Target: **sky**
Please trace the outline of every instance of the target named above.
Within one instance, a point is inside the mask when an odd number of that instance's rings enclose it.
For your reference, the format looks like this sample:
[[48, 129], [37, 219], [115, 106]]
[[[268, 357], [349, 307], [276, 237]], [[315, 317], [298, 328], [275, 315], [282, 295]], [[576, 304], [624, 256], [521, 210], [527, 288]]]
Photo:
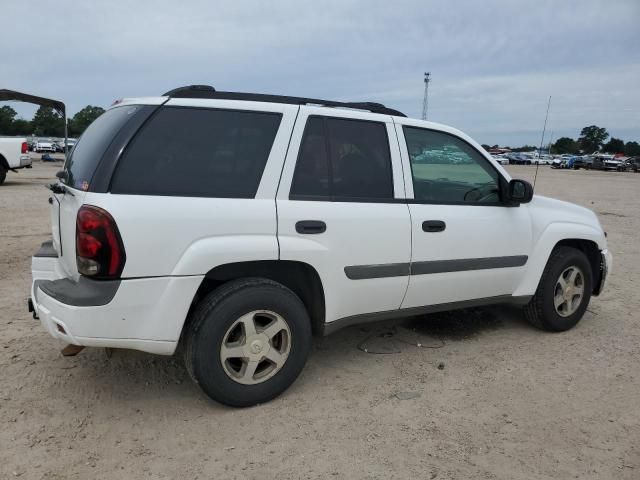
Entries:
[[[578, 137], [582, 127], [595, 124], [606, 128], [612, 136], [640, 142], [640, 0], [516, 0], [276, 1], [235, 0], [231, 1], [129, 1], [91, 2], [83, 1], [3, 0], [0, 34], [0, 87], [63, 100], [72, 114], [88, 104], [105, 107], [122, 97], [155, 96], [181, 85], [208, 84], [219, 90], [292, 95], [347, 101], [376, 101], [420, 119], [424, 89], [423, 72], [431, 72], [428, 118], [460, 128], [481, 143], [507, 145], [540, 144], [548, 98], [552, 97], [545, 142], [563, 136]], [[12, 103], [21, 116], [29, 119], [36, 108]]]

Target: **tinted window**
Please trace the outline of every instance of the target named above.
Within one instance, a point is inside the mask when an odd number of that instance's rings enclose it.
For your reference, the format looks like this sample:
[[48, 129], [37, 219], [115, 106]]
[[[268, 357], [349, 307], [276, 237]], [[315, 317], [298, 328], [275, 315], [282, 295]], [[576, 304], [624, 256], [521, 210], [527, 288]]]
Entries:
[[413, 181], [415, 199], [424, 201], [462, 203], [496, 203], [500, 202], [499, 176], [497, 172], [481, 154], [464, 141], [452, 135], [441, 132], [411, 127], [403, 127], [410, 159]]
[[386, 127], [383, 123], [366, 121], [325, 117], [310, 117], [304, 133], [291, 191], [292, 196], [301, 198], [308, 197], [326, 197], [337, 201], [353, 199], [378, 199], [393, 198], [392, 169]]
[[126, 123], [140, 110], [140, 106], [123, 106], [111, 109], [102, 114], [88, 127], [75, 145], [65, 165], [67, 173], [66, 183], [75, 188], [87, 190], [96, 169], [103, 155], [115, 136]]
[[165, 107], [158, 111], [135, 137], [119, 162], [112, 183], [112, 192], [132, 194], [250, 198], [254, 197], [279, 126], [281, 115], [273, 113], [170, 107]]
[[307, 122], [303, 136], [292, 184], [291, 191], [291, 195], [304, 195], [318, 197], [330, 197], [329, 184], [329, 164], [326, 146], [326, 139], [324, 133], [324, 119], [319, 117], [311, 117]]

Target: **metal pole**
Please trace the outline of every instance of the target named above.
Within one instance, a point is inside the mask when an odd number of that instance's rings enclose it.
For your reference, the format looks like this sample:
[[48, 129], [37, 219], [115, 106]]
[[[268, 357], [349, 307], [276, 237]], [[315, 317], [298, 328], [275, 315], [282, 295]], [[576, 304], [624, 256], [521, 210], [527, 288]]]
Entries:
[[68, 120], [66, 116], [66, 108], [63, 113], [64, 123], [64, 146], [65, 164], [67, 159], [68, 151], [67, 141], [68, 139]]
[[428, 107], [428, 88], [430, 80], [430, 72], [425, 72], [424, 75], [424, 81], [425, 85], [423, 101], [422, 119], [425, 120], [427, 119]]

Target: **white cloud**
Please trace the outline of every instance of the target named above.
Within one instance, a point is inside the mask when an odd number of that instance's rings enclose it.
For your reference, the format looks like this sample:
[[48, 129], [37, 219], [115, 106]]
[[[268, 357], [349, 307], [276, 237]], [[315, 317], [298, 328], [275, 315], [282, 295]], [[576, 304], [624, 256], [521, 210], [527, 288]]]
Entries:
[[21, 20], [4, 22], [0, 35], [0, 85], [65, 100], [73, 112], [88, 104], [108, 105], [122, 96], [155, 95], [182, 84], [207, 83], [225, 89], [384, 102], [413, 116], [420, 115], [422, 96], [422, 73], [428, 69], [433, 75], [430, 103], [433, 118], [462, 128], [483, 141], [501, 142], [502, 135], [523, 143], [533, 131], [540, 130], [548, 96], [553, 95], [551, 119], [553, 128], [571, 131], [593, 122], [640, 139], [637, 111], [640, 95], [633, 86], [640, 78], [640, 3], [636, 0], [609, 2], [600, 0], [538, 1], [455, 1], [419, 0], [398, 2], [337, 0], [331, 1], [166, 1], [56, 2], [54, 11], [47, 1], [4, 0], [3, 18]]

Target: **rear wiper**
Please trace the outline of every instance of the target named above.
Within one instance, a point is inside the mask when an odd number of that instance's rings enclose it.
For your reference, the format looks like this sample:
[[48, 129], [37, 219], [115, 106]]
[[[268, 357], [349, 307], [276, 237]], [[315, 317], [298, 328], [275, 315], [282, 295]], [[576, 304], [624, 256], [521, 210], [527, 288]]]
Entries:
[[60, 183], [53, 183], [51, 184], [45, 185], [45, 187], [52, 191], [55, 194], [70, 194], [71, 196], [75, 196], [71, 190], [64, 185]]

